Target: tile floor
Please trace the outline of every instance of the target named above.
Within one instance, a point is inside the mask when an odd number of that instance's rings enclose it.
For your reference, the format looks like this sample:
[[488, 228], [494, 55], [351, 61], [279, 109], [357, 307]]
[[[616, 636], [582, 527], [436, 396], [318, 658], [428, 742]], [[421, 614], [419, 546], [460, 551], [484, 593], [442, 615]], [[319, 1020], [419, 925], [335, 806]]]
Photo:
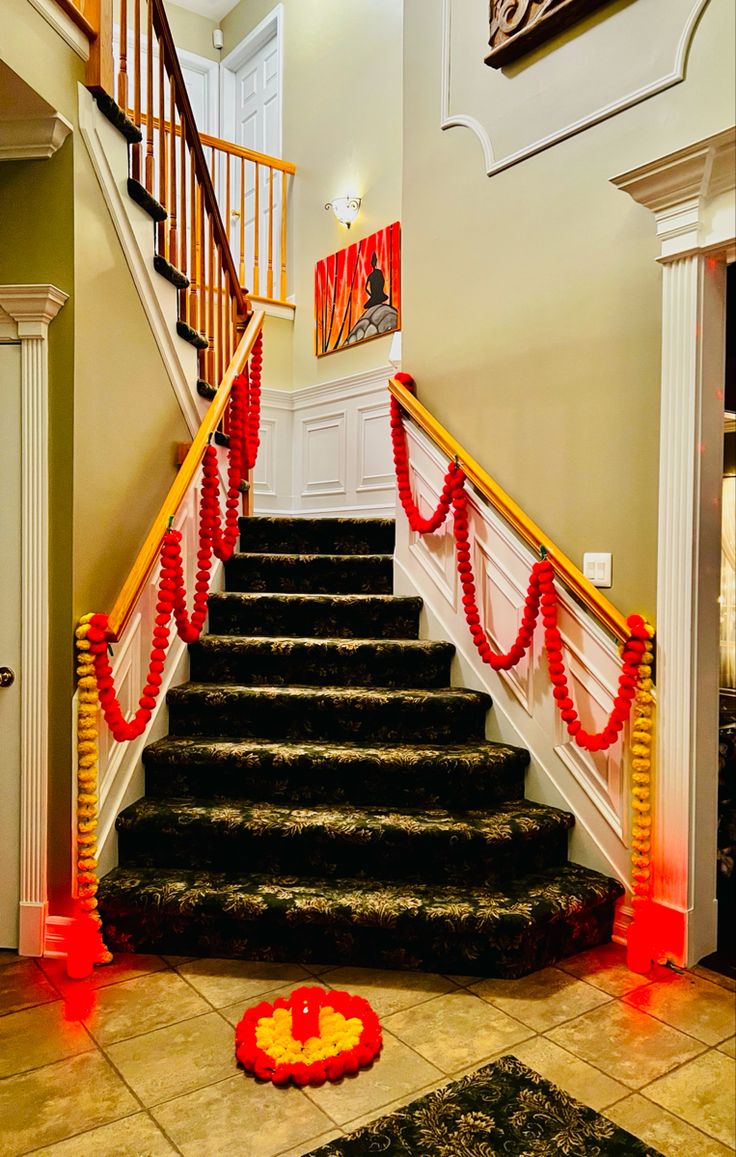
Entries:
[[[729, 1157], [736, 1143], [735, 984], [699, 968], [681, 975], [661, 967], [644, 977], [626, 971], [622, 949], [610, 944], [518, 981], [363, 970], [145, 956], [122, 956], [84, 982], [67, 981], [60, 961], [35, 961], [0, 952], [0, 1157], [31, 1153], [60, 1157], [208, 1157], [236, 1153], [243, 1157], [295, 1157], [507, 1052], [671, 1157]], [[369, 998], [384, 1025], [384, 1052], [373, 1068], [337, 1084], [314, 1089], [278, 1089], [245, 1076], [233, 1059], [233, 1026], [249, 1004], [266, 995], [271, 999], [304, 982], [348, 989]]]

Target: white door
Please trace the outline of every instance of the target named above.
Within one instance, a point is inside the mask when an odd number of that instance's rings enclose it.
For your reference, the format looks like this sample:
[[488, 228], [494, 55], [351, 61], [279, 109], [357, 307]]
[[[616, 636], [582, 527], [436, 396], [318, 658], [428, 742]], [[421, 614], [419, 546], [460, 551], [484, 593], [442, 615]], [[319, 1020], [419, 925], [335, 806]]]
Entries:
[[[0, 814], [2, 825], [0, 844], [0, 948], [16, 948], [18, 944], [20, 814], [20, 698], [21, 598], [20, 579], [21, 557], [21, 503], [20, 494], [21, 472], [21, 360], [19, 344], [0, 344], [0, 520], [0, 540], [3, 552], [3, 605], [0, 617], [0, 668], [10, 669], [15, 679], [9, 686], [0, 686], [0, 738], [3, 754], [0, 782]], [[0, 671], [0, 683], [9, 680], [7, 672]]]
[[[223, 121], [230, 140], [246, 149], [275, 157], [281, 156], [280, 86], [280, 47], [277, 33], [273, 25], [273, 31], [246, 55], [230, 54], [234, 66], [229, 69], [232, 78], [223, 87], [224, 99], [230, 107], [225, 107]], [[238, 263], [242, 235], [245, 249], [245, 282], [250, 290], [263, 296], [267, 293], [270, 197], [270, 170], [262, 165], [259, 170], [258, 239], [258, 260], [255, 268], [255, 217], [256, 213], [255, 166], [249, 163], [245, 165], [244, 184], [241, 191], [242, 171], [240, 165], [234, 164], [231, 171], [231, 218], [229, 224], [231, 247]], [[270, 241], [274, 278], [280, 266], [280, 178], [274, 180], [273, 195], [273, 217], [271, 222]], [[241, 213], [245, 219], [241, 228]]]

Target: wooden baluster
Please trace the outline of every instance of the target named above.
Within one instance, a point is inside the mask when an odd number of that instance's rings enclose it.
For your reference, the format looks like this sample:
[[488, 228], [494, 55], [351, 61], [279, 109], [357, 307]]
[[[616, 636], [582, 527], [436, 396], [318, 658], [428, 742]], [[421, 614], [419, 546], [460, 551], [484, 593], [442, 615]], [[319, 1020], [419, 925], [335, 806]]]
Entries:
[[268, 222], [268, 254], [267, 277], [267, 298], [273, 298], [273, 228], [274, 206], [274, 171], [272, 167], [269, 168], [269, 199]]
[[152, 1], [148, 0], [147, 9], [147, 89], [146, 93], [147, 115], [147, 132], [145, 170], [145, 186], [152, 195], [154, 190], [154, 99], [153, 43], [154, 39], [152, 13]]
[[230, 154], [226, 152], [225, 171], [225, 179], [226, 187], [225, 200], [226, 204], [225, 211], [225, 221], [224, 221], [226, 233], [229, 241], [231, 237], [231, 228], [232, 224], [231, 217], [231, 167]]
[[232, 355], [232, 328], [230, 322], [230, 305], [232, 298], [232, 289], [229, 271], [225, 270], [225, 291], [223, 297], [223, 316], [224, 338], [224, 355], [223, 359], [225, 370], [228, 366]]
[[[158, 190], [157, 195], [159, 202], [165, 205], [166, 199], [167, 170], [166, 165], [166, 131], [165, 118], [166, 114], [165, 101], [165, 77], [163, 51], [159, 52], [158, 101], [159, 120], [158, 137], [159, 154], [158, 158], [159, 166]], [[158, 251], [161, 255], [165, 255], [166, 239], [166, 231], [165, 222], [160, 222], [157, 227], [158, 239]]]
[[281, 226], [280, 249], [281, 274], [280, 279], [280, 301], [286, 301], [287, 293], [287, 267], [286, 263], [287, 243], [287, 176], [286, 172], [282, 170], [281, 191]]
[[127, 111], [128, 103], [127, 49], [128, 32], [127, 25], [127, 0], [121, 0], [120, 17], [120, 52], [117, 93], [117, 103], [122, 109]]
[[197, 217], [195, 171], [194, 160], [190, 153], [189, 163], [190, 181], [190, 221], [189, 254], [189, 274], [191, 282], [189, 294], [189, 314], [188, 319], [190, 326], [197, 327], [198, 296], [197, 263], [196, 257], [197, 249], [196, 245], [198, 224]]
[[189, 187], [187, 182], [186, 165], [187, 149], [186, 144], [185, 125], [182, 120], [180, 127], [181, 132], [180, 139], [180, 199], [178, 220], [180, 237], [180, 252], [179, 267], [182, 273], [187, 274], [187, 256], [188, 252], [187, 239], [187, 200]]
[[245, 163], [245, 159], [241, 157], [240, 162], [240, 201], [239, 246], [240, 253], [239, 266], [239, 281], [241, 286], [245, 286], [245, 184], [246, 178]]
[[224, 374], [223, 362], [224, 356], [224, 329], [223, 308], [224, 296], [223, 275], [220, 248], [218, 247], [215, 252], [217, 275], [217, 294], [216, 305], [217, 327], [217, 382], [219, 386]]
[[[205, 220], [203, 208], [203, 195], [202, 186], [197, 182], [196, 190], [197, 204], [197, 211], [195, 237], [196, 253], [196, 277], [199, 290], [199, 311], [195, 326], [200, 334], [207, 336], [206, 311], [206, 290], [205, 257], [204, 245], [205, 241]], [[206, 369], [201, 375], [208, 380]], [[203, 355], [202, 361], [204, 365], [205, 360]]]
[[260, 224], [260, 165], [256, 161], [255, 166], [254, 197], [254, 253], [253, 276], [253, 293], [258, 297], [260, 288], [259, 279], [259, 246]]
[[[134, 78], [134, 100], [133, 117], [135, 125], [140, 127], [141, 121], [141, 15], [140, 8], [141, 0], [134, 0], [134, 40], [133, 51], [135, 67]], [[134, 179], [139, 181], [141, 174], [141, 148], [140, 143], [134, 143], [131, 147], [131, 174]]]
[[176, 264], [178, 248], [177, 237], [177, 175], [176, 152], [176, 116], [175, 89], [173, 75], [169, 78], [170, 96], [170, 143], [169, 148], [170, 180], [169, 197], [166, 205], [169, 215], [169, 234], [168, 259], [172, 264]]
[[219, 386], [220, 382], [215, 376], [216, 365], [215, 356], [215, 331], [214, 302], [215, 291], [214, 276], [214, 252], [213, 223], [212, 218], [208, 215], [208, 253], [206, 274], [207, 290], [207, 335], [209, 340], [208, 361], [208, 368], [209, 376], [207, 380], [215, 387]]

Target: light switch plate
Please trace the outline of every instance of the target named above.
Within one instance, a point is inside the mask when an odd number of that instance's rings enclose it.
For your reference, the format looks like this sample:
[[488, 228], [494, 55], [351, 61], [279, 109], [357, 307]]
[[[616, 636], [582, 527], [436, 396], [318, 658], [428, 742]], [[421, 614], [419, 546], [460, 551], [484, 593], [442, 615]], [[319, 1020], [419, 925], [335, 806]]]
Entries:
[[612, 584], [612, 555], [608, 553], [594, 553], [588, 552], [583, 555], [583, 573], [593, 585], [599, 588], [610, 588]]

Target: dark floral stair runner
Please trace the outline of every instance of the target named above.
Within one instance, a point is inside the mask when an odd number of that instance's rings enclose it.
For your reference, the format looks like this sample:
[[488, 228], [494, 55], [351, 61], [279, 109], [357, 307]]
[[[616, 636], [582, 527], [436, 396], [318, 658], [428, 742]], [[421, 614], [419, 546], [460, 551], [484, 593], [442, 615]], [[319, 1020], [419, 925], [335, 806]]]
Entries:
[[118, 817], [120, 864], [100, 884], [99, 900], [110, 948], [440, 970], [514, 977], [609, 939], [618, 883], [566, 861], [567, 836], [573, 816], [522, 799], [526, 752], [484, 740], [488, 695], [450, 686], [451, 645], [418, 640], [420, 600], [391, 596], [393, 523], [385, 520], [252, 518], [241, 525], [241, 551], [226, 567], [226, 592], [210, 598], [210, 635], [191, 647], [191, 682], [168, 693], [170, 735], [144, 752], [147, 794]]

